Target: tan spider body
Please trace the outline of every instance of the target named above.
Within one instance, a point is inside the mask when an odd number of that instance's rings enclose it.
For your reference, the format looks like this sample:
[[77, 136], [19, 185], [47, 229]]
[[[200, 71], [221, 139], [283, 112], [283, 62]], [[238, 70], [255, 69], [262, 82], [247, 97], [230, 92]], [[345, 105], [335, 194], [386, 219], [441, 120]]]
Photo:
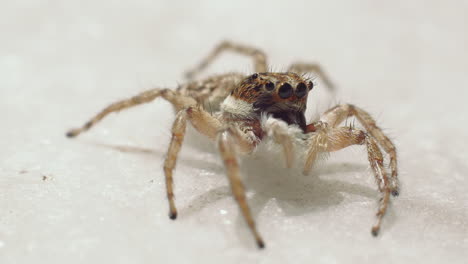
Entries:
[[[391, 195], [398, 195], [397, 164], [396, 152], [393, 144], [376, 125], [371, 116], [360, 108], [348, 104], [338, 105], [325, 112], [317, 122], [307, 124], [305, 115], [308, 93], [313, 89], [314, 83], [301, 75], [307, 72], [313, 72], [320, 76], [328, 87], [332, 89], [332, 84], [318, 65], [297, 63], [292, 65], [286, 73], [277, 73], [267, 72], [266, 57], [263, 52], [254, 48], [224, 41], [194, 70], [186, 74], [190, 81], [174, 90], [164, 89], [152, 89], [126, 100], [114, 103], [103, 110], [81, 128], [69, 131], [66, 136], [73, 137], [90, 128], [108, 114], [141, 104], [150, 102], [159, 97], [166, 99], [173, 105], [177, 113], [172, 129], [172, 136], [164, 166], [170, 219], [175, 219], [177, 215], [173, 191], [173, 171], [185, 134], [187, 121], [191, 122], [197, 131], [215, 141], [224, 163], [233, 194], [240, 207], [242, 213], [260, 248], [264, 248], [264, 243], [256, 227], [246, 200], [245, 192], [239, 173], [238, 155], [251, 153], [262, 140], [269, 137], [282, 147], [287, 166], [291, 167], [294, 162], [296, 141], [303, 142], [307, 149], [305, 156], [304, 173], [308, 172], [319, 154], [336, 151], [352, 145], [366, 145], [368, 158], [382, 196], [377, 214], [377, 222], [372, 228], [372, 234], [377, 235]], [[224, 50], [229, 50], [253, 57], [255, 65], [255, 74], [248, 76], [236, 73], [220, 75], [201, 80], [192, 79], [207, 66]], [[345, 119], [352, 116], [356, 117], [365, 130], [339, 126]], [[389, 155], [390, 176], [388, 175], [380, 147]], [[204, 109], [210, 109], [211, 113]]]

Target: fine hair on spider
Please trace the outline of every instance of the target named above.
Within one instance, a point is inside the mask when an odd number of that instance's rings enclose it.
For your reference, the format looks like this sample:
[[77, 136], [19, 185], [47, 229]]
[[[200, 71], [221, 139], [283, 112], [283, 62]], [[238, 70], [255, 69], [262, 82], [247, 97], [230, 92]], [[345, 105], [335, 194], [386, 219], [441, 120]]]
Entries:
[[[110, 104], [81, 127], [69, 131], [66, 136], [75, 137], [92, 127], [109, 114], [152, 101], [160, 97], [171, 103], [177, 113], [171, 129], [172, 135], [163, 167], [165, 179], [170, 219], [176, 219], [177, 211], [174, 200], [173, 183], [173, 173], [179, 152], [185, 137], [187, 121], [191, 123], [198, 132], [214, 141], [224, 164], [232, 193], [249, 228], [252, 233], [259, 248], [263, 248], [265, 243], [257, 229], [246, 199], [245, 189], [240, 176], [239, 155], [248, 155], [255, 151], [259, 143], [266, 139], [271, 139], [281, 147], [287, 167], [292, 167], [295, 158], [298, 142], [306, 146], [303, 171], [308, 172], [320, 154], [337, 151], [352, 145], [363, 145], [367, 152], [367, 156], [381, 196], [376, 216], [376, 222], [372, 227], [371, 232], [374, 236], [378, 234], [391, 197], [399, 195], [399, 185], [397, 177], [397, 156], [395, 146], [377, 125], [371, 115], [362, 109], [351, 104], [338, 104], [321, 115], [319, 120], [308, 124], [305, 117], [308, 94], [316, 87], [312, 80], [305, 77], [304, 73], [312, 73], [319, 77], [329, 89], [333, 89], [333, 84], [318, 64], [304, 63], [294, 63], [284, 72], [267, 72], [267, 57], [263, 51], [250, 46], [225, 41], [220, 44], [192, 70], [186, 73], [187, 82], [174, 89], [157, 88], [145, 91], [130, 98]], [[252, 58], [255, 73], [248, 75], [237, 73], [220, 74], [197, 80], [197, 76], [224, 51], [235, 52]], [[339, 126], [349, 118], [356, 119], [364, 129], [358, 129], [353, 125]], [[384, 164], [384, 157], [382, 150], [389, 156], [388, 169]]]

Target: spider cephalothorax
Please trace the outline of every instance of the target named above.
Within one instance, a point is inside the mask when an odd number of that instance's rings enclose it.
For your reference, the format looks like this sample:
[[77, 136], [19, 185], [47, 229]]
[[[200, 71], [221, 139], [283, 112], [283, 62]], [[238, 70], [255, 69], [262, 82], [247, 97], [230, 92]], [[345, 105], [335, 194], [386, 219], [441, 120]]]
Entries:
[[[74, 137], [93, 126], [108, 114], [141, 104], [150, 102], [161, 96], [172, 104], [177, 113], [172, 129], [172, 137], [164, 164], [164, 171], [169, 208], [169, 216], [172, 220], [177, 218], [173, 189], [173, 172], [186, 130], [186, 123], [190, 122], [197, 131], [215, 141], [224, 163], [233, 194], [240, 207], [242, 213], [260, 248], [264, 248], [264, 243], [257, 229], [246, 200], [245, 192], [239, 173], [238, 155], [251, 153], [265, 137], [270, 137], [278, 144], [282, 146], [287, 166], [291, 168], [296, 149], [306, 149], [304, 167], [304, 173], [309, 171], [320, 153], [326, 153], [339, 150], [352, 145], [365, 145], [369, 162], [382, 196], [377, 214], [377, 222], [372, 228], [372, 234], [377, 235], [390, 199], [390, 194], [398, 195], [397, 160], [395, 147], [367, 112], [351, 104], [338, 105], [325, 112], [318, 121], [307, 124], [304, 116], [308, 93], [314, 87], [314, 83], [301, 75], [307, 72], [314, 72], [321, 78], [328, 88], [332, 88], [332, 84], [317, 64], [297, 63], [290, 66], [287, 72], [281, 73], [267, 72], [266, 55], [261, 51], [251, 47], [224, 41], [192, 71], [186, 74], [190, 81], [174, 90], [166, 89], [154, 89], [143, 92], [131, 98], [111, 104], [80, 128], [71, 130], [67, 133], [67, 137]], [[200, 80], [192, 80], [224, 50], [229, 50], [250, 56], [254, 59], [256, 73], [248, 76], [238, 73], [232, 73], [214, 76]], [[363, 125], [363, 130], [339, 125], [347, 118], [353, 116]], [[383, 160], [382, 148], [389, 157], [389, 174]], [[295, 148], [298, 141], [303, 148]]]

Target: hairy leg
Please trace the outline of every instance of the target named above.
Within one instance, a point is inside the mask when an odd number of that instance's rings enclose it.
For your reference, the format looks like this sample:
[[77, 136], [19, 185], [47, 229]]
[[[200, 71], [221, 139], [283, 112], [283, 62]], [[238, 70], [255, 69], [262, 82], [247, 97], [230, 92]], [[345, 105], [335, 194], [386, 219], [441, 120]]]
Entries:
[[236, 43], [229, 41], [224, 41], [217, 45], [213, 51], [198, 64], [195, 68], [191, 70], [186, 73], [186, 78], [191, 79], [195, 78], [201, 72], [219, 56], [222, 52], [229, 51], [235, 52], [252, 58], [254, 62], [254, 72], [267, 72], [267, 62], [265, 53], [262, 51], [253, 47]]
[[213, 117], [200, 106], [195, 106], [196, 102], [192, 98], [183, 96], [176, 92], [166, 89], [153, 89], [142, 93], [129, 99], [124, 100], [114, 103], [107, 107], [89, 121], [81, 128], [70, 130], [67, 134], [68, 137], [74, 137], [89, 129], [110, 113], [117, 112], [141, 104], [150, 102], [159, 97], [164, 98], [172, 104], [178, 113], [172, 127], [172, 137], [169, 146], [164, 164], [164, 168], [167, 196], [169, 204], [169, 217], [174, 220], [177, 216], [177, 212], [174, 201], [173, 184], [173, 172], [182, 143], [185, 135], [186, 123], [188, 119], [196, 129], [201, 133], [213, 139], [216, 137], [216, 133], [221, 127], [219, 120]]
[[375, 120], [365, 111], [351, 104], [345, 104], [341, 105], [338, 105], [325, 112], [319, 120], [326, 123], [331, 127], [335, 127], [342, 123], [346, 118], [355, 116], [366, 130], [377, 142], [389, 156], [389, 166], [391, 171], [390, 184], [392, 190], [392, 194], [396, 197], [399, 193], [397, 163], [397, 159], [396, 148], [390, 139], [383, 133], [382, 129], [377, 126]]
[[207, 137], [214, 139], [217, 132], [221, 127], [219, 120], [213, 117], [200, 106], [192, 106], [194, 107], [189, 107], [178, 112], [172, 127], [172, 137], [169, 146], [164, 164], [164, 171], [165, 175], [167, 196], [169, 204], [169, 217], [176, 220], [177, 212], [174, 200], [173, 185], [173, 171], [176, 165], [177, 159], [179, 153], [185, 136], [187, 119], [189, 120], [196, 130]]
[[172, 103], [176, 110], [178, 111], [186, 107], [196, 104], [195, 100], [191, 98], [183, 96], [176, 92], [168, 89], [152, 89], [141, 93], [128, 99], [123, 100], [113, 103], [104, 109], [92, 118], [87, 122], [80, 128], [73, 129], [66, 133], [67, 137], [76, 137], [81, 133], [88, 130], [100, 121], [106, 116], [111, 113], [116, 112], [142, 104], [151, 102], [152, 101], [159, 97], [161, 97]]
[[[333, 152], [347, 147], [353, 145], [366, 145], [368, 155], [368, 159], [374, 174], [379, 190], [383, 196], [381, 200], [377, 214], [377, 222], [372, 228], [372, 233], [375, 237], [379, 232], [383, 217], [385, 214], [388, 206], [390, 194], [392, 190], [391, 188], [389, 179], [383, 163], [383, 156], [374, 138], [369, 134], [361, 130], [349, 128], [350, 127], [341, 127], [339, 128], [328, 128], [322, 129], [320, 133], [314, 135], [313, 137], [318, 137], [321, 139], [313, 140], [311, 142], [311, 147], [308, 154], [308, 159], [314, 159], [317, 152]], [[306, 164], [311, 161], [307, 160]], [[319, 144], [316, 146], [313, 144]], [[312, 154], [309, 152], [315, 152]]]
[[182, 145], [186, 130], [187, 114], [186, 110], [180, 110], [177, 114], [171, 130], [172, 136], [169, 146], [164, 164], [164, 169], [166, 185], [167, 197], [169, 204], [169, 217], [172, 219], [176, 219], [177, 215], [177, 212], [174, 201], [173, 184], [173, 170], [176, 164], [178, 155]]
[[263, 240], [258, 232], [248, 204], [247, 204], [244, 186], [240, 179], [239, 166], [237, 158], [235, 139], [240, 137], [238, 136], [234, 135], [238, 133], [234, 130], [229, 128], [219, 133], [217, 141], [218, 147], [224, 163], [226, 169], [232, 192], [241, 210], [241, 212], [255, 238], [257, 244], [259, 248], [264, 248], [264, 244]]
[[205, 110], [203, 108], [200, 104], [196, 106], [190, 107], [186, 110], [189, 119], [194, 128], [199, 132], [204, 135], [213, 140], [216, 139], [217, 133], [223, 127], [220, 121]]
[[304, 63], [298, 62], [290, 65], [288, 69], [289, 72], [293, 72], [298, 74], [302, 74], [310, 72], [315, 74], [322, 79], [325, 84], [331, 91], [335, 91], [335, 86], [331, 80], [328, 76], [324, 71], [321, 65], [312, 63]]

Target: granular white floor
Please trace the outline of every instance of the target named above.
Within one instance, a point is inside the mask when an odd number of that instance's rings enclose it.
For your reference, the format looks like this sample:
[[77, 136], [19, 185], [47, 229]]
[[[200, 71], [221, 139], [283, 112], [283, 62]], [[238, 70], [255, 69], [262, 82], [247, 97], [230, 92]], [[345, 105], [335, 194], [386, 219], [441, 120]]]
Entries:
[[[467, 1], [379, 1], [262, 1], [194, 1], [183, 3], [147, 1], [56, 1], [35, 0], [1, 3], [0, 15], [0, 263], [417, 263], [465, 263], [468, 256], [468, 151], [468, 109], [468, 66]], [[244, 160], [243, 171], [249, 191], [249, 202], [267, 246], [262, 252], [257, 249], [230, 194], [223, 167], [214, 148], [193, 133], [187, 137], [175, 174], [179, 218], [174, 222], [168, 219], [162, 165], [170, 134], [169, 129], [174, 116], [168, 104], [160, 101], [110, 116], [88, 133], [72, 141], [64, 137], [66, 130], [81, 124], [107, 104], [153, 87], [174, 87], [182, 81], [182, 72], [197, 63], [217, 42], [229, 39], [260, 47], [268, 53], [272, 70], [284, 70], [289, 63], [299, 60], [320, 62], [339, 87], [333, 98], [323, 85], [312, 92], [308, 115], [339, 102], [351, 102], [370, 111], [398, 146], [402, 189], [400, 197], [393, 199], [380, 236], [376, 239], [370, 235], [379, 196], [362, 147], [355, 147], [332, 156], [309, 176], [304, 177], [295, 170], [284, 170], [281, 155], [269, 153]], [[251, 71], [251, 61], [234, 55], [224, 55], [209, 72]]]

